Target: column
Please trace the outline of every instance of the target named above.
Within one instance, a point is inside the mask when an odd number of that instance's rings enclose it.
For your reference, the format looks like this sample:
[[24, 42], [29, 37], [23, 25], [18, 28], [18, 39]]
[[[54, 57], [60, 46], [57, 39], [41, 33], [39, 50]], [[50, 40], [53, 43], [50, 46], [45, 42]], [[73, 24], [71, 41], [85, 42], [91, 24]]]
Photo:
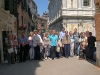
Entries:
[[62, 9], [66, 9], [67, 7], [67, 0], [62, 0]]
[[83, 0], [79, 0], [77, 1], [78, 3], [78, 8], [81, 9], [82, 7]]

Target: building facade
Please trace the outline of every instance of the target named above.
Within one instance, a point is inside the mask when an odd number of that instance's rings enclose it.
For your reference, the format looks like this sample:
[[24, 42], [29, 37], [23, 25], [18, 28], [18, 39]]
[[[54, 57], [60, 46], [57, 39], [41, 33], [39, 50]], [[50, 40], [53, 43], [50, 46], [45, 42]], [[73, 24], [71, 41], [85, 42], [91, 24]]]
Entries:
[[[0, 61], [3, 62], [4, 60], [5, 50], [6, 52], [5, 43], [5, 38], [7, 38], [7, 34], [10, 33], [14, 33], [16, 36], [17, 32], [17, 26], [16, 15], [17, 11], [16, 13], [17, 10], [12, 9], [14, 10], [11, 9], [16, 7], [16, 4], [17, 2], [13, 0], [0, 0]], [[14, 3], [11, 5], [9, 4]], [[13, 6], [15, 7], [12, 7]]]
[[37, 22], [38, 29], [42, 29], [43, 33], [44, 32], [48, 30], [48, 13], [46, 12], [44, 12], [42, 16], [38, 16], [38, 24]]
[[77, 28], [79, 32], [86, 31], [90, 31], [94, 33], [92, 34], [95, 34], [94, 23], [94, 17], [95, 9], [94, 0], [49, 0], [49, 7], [48, 5], [49, 13], [49, 29], [54, 29], [58, 31], [60, 31], [62, 28], [63, 26], [66, 30], [70, 31], [75, 29], [73, 28]]
[[96, 35], [97, 46], [96, 55], [96, 63], [99, 68], [100, 66], [100, 0], [95, 0], [96, 13], [95, 14], [95, 23]]
[[32, 18], [30, 25], [30, 29], [29, 27], [30, 31], [32, 31], [37, 28], [37, 26], [36, 22], [38, 14], [37, 11], [37, 7], [36, 3], [32, 0], [30, 0], [29, 5], [32, 16], [31, 18]]
[[21, 32], [22, 32], [24, 31], [27, 37], [29, 34], [29, 32], [34, 30], [34, 24], [33, 17], [34, 19], [33, 15], [37, 13], [37, 6], [34, 2], [33, 0], [0, 0], [0, 58], [1, 62], [5, 61], [7, 58], [7, 52], [6, 52], [7, 50], [5, 46], [6, 46], [5, 42], [5, 38], [7, 38], [7, 34], [9, 33], [13, 33], [18, 37], [20, 36]]
[[[29, 1], [31, 0], [18, 0], [17, 8], [18, 16], [18, 36], [20, 36], [21, 32], [24, 31], [27, 36], [29, 28], [30, 20], [30, 14], [31, 16], [29, 5]], [[25, 30], [21, 29], [21, 27], [25, 27], [26, 29]]]
[[27, 36], [31, 30], [32, 31], [36, 28], [35, 24], [36, 25], [34, 21], [34, 15], [37, 16], [37, 6], [33, 0], [19, 0], [18, 3], [18, 8], [17, 6], [18, 12], [18, 19], [19, 23], [18, 21], [19, 26], [18, 25], [19, 29], [19, 37], [20, 35], [20, 34], [22, 31], [21, 29], [20, 31], [20, 27], [26, 27], [26, 30], [24, 30]]

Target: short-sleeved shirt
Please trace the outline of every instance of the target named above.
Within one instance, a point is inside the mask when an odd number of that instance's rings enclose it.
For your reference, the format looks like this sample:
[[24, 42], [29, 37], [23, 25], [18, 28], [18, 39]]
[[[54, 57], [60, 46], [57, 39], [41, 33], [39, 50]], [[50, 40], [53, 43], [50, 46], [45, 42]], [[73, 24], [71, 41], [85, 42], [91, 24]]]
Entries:
[[27, 37], [20, 37], [18, 41], [22, 43], [23, 44], [27, 42], [28, 41]]
[[75, 42], [74, 41], [74, 37], [72, 36], [74, 35], [70, 36], [71, 43]]
[[62, 40], [65, 35], [65, 32], [61, 31], [59, 35], [59, 39]]
[[43, 38], [44, 42], [45, 45], [50, 45], [50, 43], [48, 42], [50, 42], [49, 38], [45, 37]]
[[57, 44], [58, 36], [56, 35], [51, 35], [50, 37], [49, 35], [50, 43], [51, 46], [56, 46]]

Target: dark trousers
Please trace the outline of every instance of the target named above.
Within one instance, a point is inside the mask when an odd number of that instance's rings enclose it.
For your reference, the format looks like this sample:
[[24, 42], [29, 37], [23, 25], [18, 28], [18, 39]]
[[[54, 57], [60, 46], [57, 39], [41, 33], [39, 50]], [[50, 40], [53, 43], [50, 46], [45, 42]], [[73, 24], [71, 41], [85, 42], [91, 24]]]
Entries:
[[64, 44], [64, 50], [66, 59], [67, 58], [70, 56], [70, 44]]
[[56, 52], [56, 57], [59, 58], [60, 56], [60, 52]]
[[56, 46], [51, 46], [50, 53], [51, 58], [54, 59], [56, 55]]
[[35, 51], [35, 58], [36, 60], [40, 60], [41, 58], [40, 47], [41, 46], [36, 45], [38, 46], [34, 47]]
[[74, 42], [74, 55], [78, 55], [78, 53], [77, 52], [79, 51], [77, 51], [79, 46], [79, 43], [78, 42]]
[[87, 55], [89, 59], [93, 60], [93, 55], [95, 51], [95, 47], [88, 47], [88, 50]]
[[23, 62], [21, 61], [26, 61], [27, 51], [27, 49], [25, 45], [23, 48], [21, 44], [20, 46], [20, 61]]
[[64, 47], [61, 47], [60, 50], [60, 56], [65, 56], [65, 54]]
[[9, 54], [8, 52], [8, 64], [14, 63], [14, 52], [13, 52]]

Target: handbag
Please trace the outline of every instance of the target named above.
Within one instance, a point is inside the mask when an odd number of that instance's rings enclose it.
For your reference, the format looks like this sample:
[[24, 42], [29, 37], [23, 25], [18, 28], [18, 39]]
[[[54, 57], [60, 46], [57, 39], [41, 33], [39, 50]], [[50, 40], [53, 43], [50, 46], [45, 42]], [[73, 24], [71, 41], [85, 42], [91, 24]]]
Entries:
[[57, 52], [60, 52], [60, 48], [59, 45], [56, 49]]
[[8, 52], [9, 54], [14, 52], [13, 48], [9, 48], [11, 49], [8, 49]]

